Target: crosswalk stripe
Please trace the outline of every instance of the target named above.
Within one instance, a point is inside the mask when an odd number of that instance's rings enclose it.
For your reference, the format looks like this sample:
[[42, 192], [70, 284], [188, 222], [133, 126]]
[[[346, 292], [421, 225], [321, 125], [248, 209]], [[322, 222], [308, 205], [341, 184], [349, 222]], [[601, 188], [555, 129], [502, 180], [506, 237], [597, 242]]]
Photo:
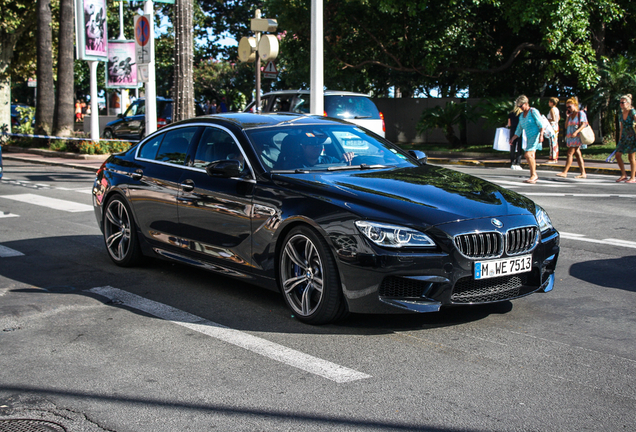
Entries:
[[164, 304], [150, 300], [116, 288], [107, 286], [93, 288], [88, 291], [105, 297], [132, 308], [140, 310], [173, 323], [256, 353], [269, 358], [339, 383], [344, 383], [362, 379], [371, 378], [371, 376], [325, 360], [306, 354], [253, 335], [221, 325]]
[[0, 196], [0, 198], [4, 198], [50, 208], [68, 212], [79, 212], [92, 211], [93, 207], [89, 205], [53, 198], [46, 197], [34, 194], [19, 194], [15, 195], [6, 195]]
[[24, 254], [16, 250], [0, 245], [0, 257], [2, 258], [11, 257], [24, 256]]

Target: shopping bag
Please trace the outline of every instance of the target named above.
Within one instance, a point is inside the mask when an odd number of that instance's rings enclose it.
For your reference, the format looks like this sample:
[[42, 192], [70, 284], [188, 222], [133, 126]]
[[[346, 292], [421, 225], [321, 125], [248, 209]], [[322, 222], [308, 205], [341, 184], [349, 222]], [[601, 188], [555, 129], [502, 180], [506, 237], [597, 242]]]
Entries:
[[523, 130], [522, 133], [522, 149], [525, 150], [527, 149], [528, 143], [527, 136], [525, 130]]
[[510, 132], [508, 128], [497, 128], [496, 131], [493, 147], [493, 149], [500, 151], [510, 151], [510, 146], [509, 142], [510, 136]]
[[544, 131], [544, 137], [547, 138], [552, 138], [555, 134], [555, 132], [553, 128], [548, 120], [545, 115], [542, 115], [541, 118], [542, 124]]

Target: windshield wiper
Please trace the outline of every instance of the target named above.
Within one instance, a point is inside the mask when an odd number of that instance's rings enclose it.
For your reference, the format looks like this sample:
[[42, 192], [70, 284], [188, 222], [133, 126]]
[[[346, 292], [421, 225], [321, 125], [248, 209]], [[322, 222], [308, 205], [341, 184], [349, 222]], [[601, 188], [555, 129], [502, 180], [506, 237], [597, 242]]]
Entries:
[[370, 118], [373, 116], [369, 115], [364, 116], [358, 115], [353, 118], [358, 119], [363, 119]]

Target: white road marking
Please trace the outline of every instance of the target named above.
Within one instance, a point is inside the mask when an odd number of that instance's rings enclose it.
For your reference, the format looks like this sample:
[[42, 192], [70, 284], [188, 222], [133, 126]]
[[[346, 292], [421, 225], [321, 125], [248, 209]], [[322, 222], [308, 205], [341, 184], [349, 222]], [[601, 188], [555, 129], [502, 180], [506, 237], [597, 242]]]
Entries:
[[532, 192], [528, 192], [523, 195], [532, 196], [555, 197], [577, 197], [600, 198], [636, 198], [636, 194], [622, 194], [616, 193], [594, 194], [568, 193], [552, 193]]
[[4, 212], [0, 211], [0, 218], [6, 218], [15, 217], [19, 217], [19, 215], [14, 214], [6, 212]]
[[24, 254], [16, 250], [0, 245], [0, 258], [23, 256], [24, 256]]
[[18, 194], [16, 195], [6, 195], [0, 196], [0, 198], [4, 198], [50, 208], [70, 212], [78, 212], [93, 211], [93, 207], [89, 205], [77, 203], [69, 201], [46, 197], [34, 194]]
[[339, 383], [344, 383], [372, 377], [371, 376], [319, 358], [309, 355], [243, 332], [204, 319], [164, 304], [150, 300], [116, 288], [106, 286], [93, 288], [87, 291], [118, 301], [129, 307], [140, 310], [175, 324], [179, 325], [280, 362]]
[[523, 182], [523, 180], [516, 181], [496, 180], [490, 179], [490, 181], [499, 185], [508, 187], [511, 186], [519, 186], [536, 187], [536, 185], [540, 185], [541, 187], [554, 188], [566, 188], [577, 187], [576, 185], [572, 185], [566, 184], [568, 185], [557, 184], [539, 179], [536, 184], [528, 184]]
[[92, 188], [73, 188], [57, 187], [56, 190], [69, 191], [87, 194], [92, 194]]
[[636, 242], [609, 238], [600, 240], [588, 238], [582, 234], [568, 233], [560, 232], [560, 237], [563, 239], [577, 240], [587, 242], [616, 246], [631, 248], [636, 248]]

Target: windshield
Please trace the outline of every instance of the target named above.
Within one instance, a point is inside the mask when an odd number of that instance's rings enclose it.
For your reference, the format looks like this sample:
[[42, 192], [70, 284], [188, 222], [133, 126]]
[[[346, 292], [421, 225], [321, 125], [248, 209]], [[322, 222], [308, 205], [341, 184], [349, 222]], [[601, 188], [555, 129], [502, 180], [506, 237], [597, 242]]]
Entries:
[[338, 125], [320, 126], [300, 125], [250, 130], [246, 131], [265, 168], [271, 171], [292, 171], [353, 169], [357, 168], [364, 169], [392, 166], [404, 167], [418, 164], [401, 149], [386, 141], [353, 125]]

